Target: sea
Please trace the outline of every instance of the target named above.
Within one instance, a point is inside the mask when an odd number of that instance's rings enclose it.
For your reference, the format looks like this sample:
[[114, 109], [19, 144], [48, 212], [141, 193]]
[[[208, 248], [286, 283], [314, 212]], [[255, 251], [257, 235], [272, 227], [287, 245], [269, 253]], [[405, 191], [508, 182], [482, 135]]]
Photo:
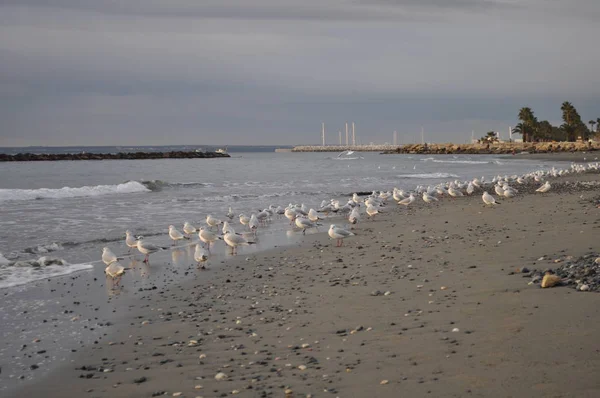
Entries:
[[[173, 272], [173, 267], [193, 265], [193, 240], [172, 249], [167, 227], [172, 224], [181, 230], [185, 221], [201, 227], [209, 214], [224, 220], [230, 207], [236, 215], [231, 223], [237, 231], [244, 231], [237, 215], [255, 213], [271, 205], [284, 207], [291, 203], [317, 209], [323, 200], [338, 199], [344, 204], [353, 193], [398, 188], [410, 190], [419, 185], [433, 185], [447, 181], [510, 175], [567, 166], [564, 162], [538, 161], [507, 155], [384, 155], [369, 152], [341, 153], [276, 153], [273, 147], [228, 147], [231, 158], [31, 162], [0, 162], [0, 337], [0, 391], [42, 376], [57, 366], [68, 364], [76, 345], [93, 343], [99, 334], [107, 334], [112, 316], [107, 300], [132, 300], [132, 291], [149, 288], [160, 289], [168, 271], [170, 280], [189, 277], [188, 272]], [[237, 255], [249, 256], [256, 252], [295, 243], [302, 239], [302, 233], [290, 226], [288, 220], [275, 218], [269, 224], [258, 229], [255, 246], [240, 249]], [[171, 146], [167, 147], [106, 147], [0, 148], [0, 153], [37, 153], [118, 152], [194, 150], [200, 147]], [[141, 255], [129, 252], [124, 243], [125, 229], [167, 249], [164, 254], [151, 256], [151, 266], [142, 269]], [[116, 290], [105, 277], [101, 255], [105, 246], [124, 259], [120, 262], [130, 269]], [[52, 353], [33, 357], [24, 354], [26, 346], [39, 339], [52, 341]], [[222, 266], [221, 261], [232, 255], [221, 242], [213, 248], [211, 261], [214, 267]], [[344, 224], [346, 220], [333, 216], [320, 230], [309, 233], [325, 232], [329, 223]]]

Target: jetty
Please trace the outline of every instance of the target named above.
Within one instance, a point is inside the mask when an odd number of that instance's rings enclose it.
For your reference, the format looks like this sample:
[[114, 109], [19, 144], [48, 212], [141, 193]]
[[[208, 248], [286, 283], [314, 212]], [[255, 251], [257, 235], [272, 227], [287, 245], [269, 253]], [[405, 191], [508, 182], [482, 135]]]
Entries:
[[600, 150], [600, 142], [596, 141], [587, 141], [585, 142], [539, 142], [533, 143], [511, 142], [480, 143], [466, 144], [441, 143], [421, 144], [406, 144], [392, 150], [388, 150], [381, 152], [384, 154], [514, 154], [526, 152], [527, 153], [553, 153], [576, 152], [583, 152], [596, 151]]
[[363, 152], [379, 152], [396, 151], [402, 147], [398, 145], [382, 144], [384, 145], [336, 145], [314, 146], [296, 146], [290, 151], [295, 152], [342, 152], [346, 151]]
[[46, 161], [89, 160], [139, 160], [162, 159], [192, 159], [215, 158], [227, 158], [231, 156], [227, 153], [191, 151], [172, 151], [170, 152], [139, 152], [117, 153], [90, 153], [86, 152], [80, 153], [56, 154], [45, 154], [21, 153], [13, 155], [7, 154], [0, 154], [0, 162]]

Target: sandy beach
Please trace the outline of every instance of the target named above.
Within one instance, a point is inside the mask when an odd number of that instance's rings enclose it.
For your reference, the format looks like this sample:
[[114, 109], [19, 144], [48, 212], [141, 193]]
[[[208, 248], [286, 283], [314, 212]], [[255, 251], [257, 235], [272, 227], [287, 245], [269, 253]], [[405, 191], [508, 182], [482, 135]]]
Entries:
[[[600, 397], [600, 321], [600, 295], [594, 292], [580, 292], [568, 286], [541, 289], [539, 283], [528, 284], [533, 277], [523, 267], [545, 271], [586, 255], [599, 257], [600, 215], [600, 174], [562, 176], [551, 181], [555, 189], [545, 194], [533, 194], [533, 187], [495, 207], [484, 207], [480, 194], [428, 205], [419, 200], [407, 208], [391, 203], [376, 220], [361, 220], [341, 249], [324, 233], [310, 235], [291, 247], [238, 256], [209, 264], [209, 270], [199, 270], [185, 255], [175, 272], [188, 273], [183, 282], [176, 278], [163, 289], [139, 288], [133, 301], [121, 300], [118, 294], [107, 299], [119, 320], [93, 344], [81, 345], [69, 363], [40, 380], [8, 392], [7, 396], [151, 397], [156, 396], [207, 397], [243, 396], [248, 397], [532, 397]], [[34, 360], [53, 344], [40, 341], [23, 350]], [[155, 264], [169, 264], [170, 258], [156, 256]], [[68, 284], [54, 294], [64, 295]]]

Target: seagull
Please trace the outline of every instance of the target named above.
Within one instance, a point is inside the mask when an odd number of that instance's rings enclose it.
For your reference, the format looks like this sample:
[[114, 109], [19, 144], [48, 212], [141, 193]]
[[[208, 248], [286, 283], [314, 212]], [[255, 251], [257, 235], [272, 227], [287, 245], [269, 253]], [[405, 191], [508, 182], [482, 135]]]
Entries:
[[175, 245], [177, 240], [188, 239], [190, 239], [186, 237], [180, 232], [172, 225], [170, 225], [169, 228], [169, 235], [170, 237], [173, 241], [173, 246]]
[[118, 259], [116, 255], [107, 247], [104, 247], [103, 250], [102, 256], [102, 260], [106, 265], [110, 265], [112, 263], [117, 261]]
[[380, 210], [372, 205], [368, 205], [366, 209], [366, 212], [369, 218], [381, 213], [382, 213]]
[[249, 226], [251, 231], [256, 235], [256, 231], [259, 225], [259, 221], [256, 215], [252, 213], [249, 222]]
[[149, 255], [158, 251], [162, 250], [164, 249], [152, 243], [148, 242], [144, 242], [143, 239], [141, 239], [137, 241], [137, 247], [140, 252], [145, 255], [145, 258], [143, 262], [148, 263], [149, 263]]
[[239, 235], [231, 233], [226, 233], [223, 238], [226, 244], [232, 248], [232, 253], [235, 254], [236, 252], [236, 248], [239, 246], [247, 246], [251, 244], [254, 244], [256, 242], [250, 242], [246, 240], [246, 239]]
[[206, 219], [206, 221], [209, 227], [214, 227], [219, 225], [222, 224], [222, 221], [215, 218], [210, 215], [208, 215]]
[[303, 234], [305, 235], [305, 233], [306, 229], [311, 228], [317, 228], [318, 224], [305, 217], [298, 217], [295, 219], [295, 223], [298, 228], [302, 229]]
[[222, 233], [225, 234], [229, 232], [235, 233], [235, 230], [230, 226], [229, 222], [225, 221], [224, 221], [222, 229]]
[[351, 212], [348, 219], [351, 224], [357, 224], [360, 218], [360, 212], [358, 207], [355, 207]]
[[422, 198], [424, 202], [428, 203], [432, 203], [434, 201], [440, 201], [435, 197], [430, 195], [426, 192], [423, 192]]
[[415, 195], [411, 192], [408, 198], [405, 198], [397, 202], [399, 204], [407, 206], [413, 203], [416, 199], [414, 196]]
[[190, 222], [185, 222], [184, 225], [183, 230], [186, 235], [190, 235], [196, 232], [197, 232], [197, 228], [196, 228], [189, 223]]
[[234, 214], [231, 207], [229, 207], [228, 214], [227, 212], [226, 217], [230, 219], [231, 220], [233, 220], [234, 216]]
[[[209, 256], [207, 252], [202, 248], [200, 244], [197, 244], [195, 248], [194, 256], [194, 260], [200, 265], [202, 263], [206, 263], [209, 258]], [[203, 264], [202, 268], [204, 269], [205, 267]]]
[[111, 277], [115, 283], [115, 286], [118, 286], [120, 282], [121, 278], [125, 272], [125, 268], [122, 266], [116, 261], [114, 261], [109, 264], [105, 269], [105, 273], [107, 277]]
[[129, 252], [131, 252], [131, 249], [137, 247], [137, 241], [136, 239], [131, 232], [132, 231], [126, 230], [126, 244], [129, 248]]
[[483, 202], [487, 205], [495, 205], [500, 203], [496, 202], [495, 198], [486, 191], [483, 192], [482, 198]]
[[544, 184], [537, 189], [536, 188], [536, 192], [544, 193], [548, 192], [551, 188], [549, 181], [546, 181]]
[[465, 195], [461, 192], [461, 191], [457, 189], [452, 186], [451, 185], [448, 189], [448, 194], [452, 197], [461, 197]]
[[207, 244], [207, 248], [210, 253], [210, 247], [211, 243], [215, 242], [219, 239], [223, 239], [215, 233], [206, 229], [202, 226], [199, 231], [199, 239], [206, 244]]
[[308, 219], [313, 222], [316, 222], [321, 219], [318, 215], [318, 214], [315, 210], [311, 208], [308, 213]]
[[474, 188], [474, 184], [471, 182], [469, 182], [466, 190], [467, 194], [469, 195], [473, 194], [474, 190], [475, 190]]
[[249, 224], [250, 218], [243, 214], [240, 214], [239, 216], [239, 220], [242, 225], [247, 226]]
[[337, 240], [336, 245], [336, 247], [341, 247], [343, 243], [343, 239], [344, 239], [350, 236], [354, 236], [355, 234], [342, 228], [335, 226], [337, 225], [331, 224], [328, 233], [331, 238]]

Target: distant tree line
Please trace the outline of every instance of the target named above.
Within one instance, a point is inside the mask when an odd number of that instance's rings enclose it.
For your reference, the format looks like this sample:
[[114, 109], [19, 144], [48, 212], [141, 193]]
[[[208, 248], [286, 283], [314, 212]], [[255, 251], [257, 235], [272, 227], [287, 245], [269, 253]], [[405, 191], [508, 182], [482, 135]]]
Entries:
[[518, 115], [519, 122], [513, 129], [513, 133], [521, 134], [524, 142], [553, 141], [575, 141], [579, 139], [587, 140], [595, 134], [600, 136], [600, 118], [588, 121], [589, 127], [582, 121], [581, 117], [574, 106], [569, 102], [564, 102], [561, 106], [563, 124], [560, 126], [554, 126], [546, 120], [539, 121], [530, 107], [521, 108]]

